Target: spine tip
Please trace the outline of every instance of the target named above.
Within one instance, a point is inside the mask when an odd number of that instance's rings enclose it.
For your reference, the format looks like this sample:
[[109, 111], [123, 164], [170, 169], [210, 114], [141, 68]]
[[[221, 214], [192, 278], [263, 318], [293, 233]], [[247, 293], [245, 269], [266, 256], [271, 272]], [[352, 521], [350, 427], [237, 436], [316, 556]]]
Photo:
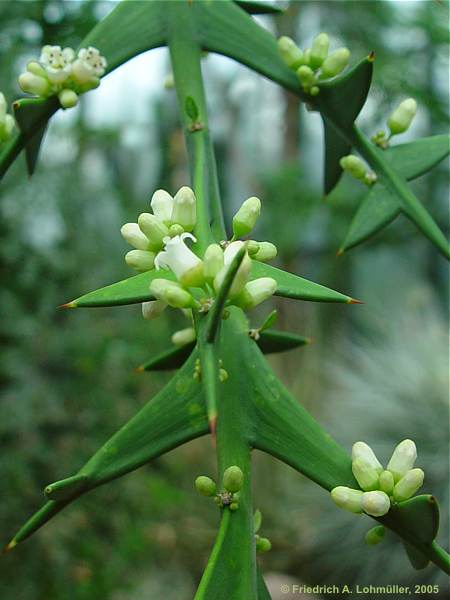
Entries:
[[4, 547], [1, 553], [4, 554], [8, 553], [9, 552], [17, 545], [17, 541], [14, 539], [13, 539]]
[[74, 301], [71, 302], [59, 305], [57, 308], [60, 309], [71, 309], [76, 308], [77, 305], [76, 304]]
[[344, 254], [344, 250], [345, 249], [341, 248], [337, 251], [336, 256], [338, 257], [342, 256]]
[[368, 60], [371, 62], [374, 62], [375, 58], [375, 51], [371, 51], [368, 56]]
[[141, 373], [145, 371], [145, 367], [142, 365], [140, 366], [139, 366], [133, 369], [134, 372], [137, 373]]
[[357, 299], [351, 298], [348, 300], [348, 304], [364, 304], [364, 302]]

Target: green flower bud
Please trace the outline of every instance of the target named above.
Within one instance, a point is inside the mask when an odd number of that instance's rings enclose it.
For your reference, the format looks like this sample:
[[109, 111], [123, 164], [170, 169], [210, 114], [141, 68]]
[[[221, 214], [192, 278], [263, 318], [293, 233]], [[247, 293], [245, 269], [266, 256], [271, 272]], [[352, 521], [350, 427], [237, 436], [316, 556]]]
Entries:
[[394, 486], [394, 477], [390, 471], [385, 470], [380, 474], [379, 479], [379, 489], [389, 495], [392, 495], [393, 490]]
[[234, 512], [234, 511], [238, 510], [239, 506], [240, 505], [236, 502], [231, 502], [231, 504], [229, 506], [230, 511]]
[[[170, 223], [174, 204], [174, 200], [170, 194], [166, 191], [162, 189], [159, 189], [154, 192], [150, 203], [153, 213], [159, 220], [163, 222], [167, 225]], [[183, 230], [177, 234], [183, 233]]]
[[267, 538], [262, 537], [258, 536], [255, 536], [256, 550], [259, 553], [264, 553], [270, 551], [272, 547], [272, 545], [269, 539]]
[[72, 90], [68, 89], [64, 89], [58, 94], [58, 98], [62, 108], [66, 109], [71, 108], [77, 105], [78, 101], [78, 95]]
[[303, 65], [297, 71], [297, 76], [304, 90], [304, 91], [308, 91], [316, 82], [316, 78], [314, 72], [309, 66]]
[[219, 379], [221, 383], [223, 383], [228, 380], [229, 376], [227, 371], [225, 369], [221, 368], [219, 370]]
[[302, 64], [303, 53], [300, 49], [291, 38], [286, 36], [283, 36], [278, 39], [278, 47], [279, 53], [282, 59], [288, 67], [295, 70]]
[[261, 211], [261, 203], [259, 199], [255, 197], [251, 197], [244, 202], [233, 218], [233, 233], [236, 238], [244, 236], [251, 232], [255, 225]]
[[192, 231], [196, 223], [196, 198], [192, 189], [184, 185], [177, 193], [174, 198], [173, 210], [171, 217], [171, 221], [180, 225], [188, 232]]
[[339, 163], [342, 169], [348, 173], [353, 177], [360, 180], [364, 180], [366, 175], [367, 169], [366, 165], [361, 159], [356, 156], [352, 155], [348, 155], [341, 158]]
[[178, 331], [173, 334], [171, 338], [172, 343], [177, 346], [181, 347], [195, 341], [196, 337], [196, 333], [194, 328], [190, 327]]
[[261, 526], [262, 522], [262, 515], [261, 511], [258, 509], [254, 511], [253, 520], [253, 525], [254, 531], [256, 534], [259, 530]]
[[275, 245], [269, 242], [259, 242], [259, 247], [256, 253], [252, 255], [252, 258], [259, 261], [264, 262], [272, 260], [277, 256], [277, 249]]
[[343, 486], [339, 486], [331, 490], [331, 497], [337, 506], [343, 509], [353, 513], [361, 513], [362, 509], [361, 505], [363, 493], [365, 493], [360, 490], [356, 490]]
[[387, 494], [381, 491], [377, 490], [378, 491], [372, 491], [364, 492], [362, 497], [361, 504], [363, 511], [370, 515], [377, 517], [382, 516], [388, 513], [390, 508], [390, 500]]
[[268, 277], [263, 277], [249, 282], [245, 285], [244, 289], [236, 300], [236, 304], [245, 309], [251, 309], [255, 307], [272, 296], [276, 291], [278, 286], [275, 279]]
[[389, 117], [387, 123], [392, 135], [400, 134], [408, 130], [417, 111], [417, 103], [413, 98], [409, 98], [400, 103], [400, 104]]
[[361, 459], [369, 465], [379, 473], [383, 472], [383, 468], [378, 460], [369, 445], [361, 441], [359, 441], [353, 444], [352, 451], [352, 461], [357, 459]]
[[223, 485], [227, 491], [233, 493], [238, 492], [242, 488], [244, 477], [242, 470], [238, 466], [234, 465], [226, 469], [223, 475]]
[[385, 535], [385, 527], [381, 525], [380, 526], [376, 526], [372, 528], [366, 533], [365, 538], [365, 542], [369, 545], [375, 545], [381, 542]]
[[150, 291], [156, 298], [164, 301], [165, 303], [174, 308], [191, 308], [195, 306], [195, 301], [191, 294], [182, 288], [180, 284], [163, 279], [154, 279], [150, 285]]
[[315, 37], [312, 44], [310, 58], [309, 62], [312, 69], [315, 70], [319, 68], [327, 57], [329, 48], [329, 36], [325, 33], [321, 33]]
[[357, 457], [352, 463], [352, 470], [355, 477], [358, 482], [359, 486], [365, 491], [370, 491], [378, 489], [379, 479], [377, 471], [362, 459]]
[[125, 255], [125, 261], [127, 265], [131, 267], [140, 272], [145, 272], [153, 269], [154, 267], [155, 253], [149, 251], [139, 250], [132, 250]]
[[411, 439], [406, 439], [399, 443], [395, 449], [389, 462], [386, 469], [392, 473], [395, 482], [399, 481], [405, 474], [413, 468], [417, 455], [417, 451], [415, 443]]
[[149, 320], [156, 318], [160, 316], [167, 306], [167, 304], [161, 300], [155, 300], [153, 301], [149, 301], [142, 303], [142, 314], [144, 319]]
[[302, 64], [308, 66], [310, 66], [311, 49], [310, 48], [306, 48], [304, 51], [303, 55]]
[[137, 223], [127, 223], [121, 227], [121, 234], [125, 241], [131, 245], [135, 248], [139, 250], [149, 250], [149, 241], [147, 237], [142, 232]]
[[336, 50], [330, 54], [328, 56], [324, 61], [321, 67], [321, 78], [330, 78], [336, 76], [344, 70], [348, 64], [350, 56], [350, 52], [347, 48], [343, 47]]
[[148, 213], [142, 213], [138, 218], [138, 224], [141, 230], [149, 240], [149, 250], [158, 251], [163, 247], [163, 240], [168, 234], [168, 227], [158, 219], [155, 215]]
[[224, 265], [224, 253], [222, 249], [219, 244], [212, 244], [208, 246], [205, 252], [203, 260], [204, 262], [204, 276], [208, 282], [212, 282]]
[[39, 62], [35, 61], [30, 61], [27, 65], [27, 71], [37, 76], [45, 79], [47, 78], [47, 74], [45, 70]]
[[317, 96], [320, 92], [320, 88], [317, 86], [313, 86], [312, 88], [311, 86], [310, 92], [309, 92], [311, 96]]
[[260, 245], [261, 244], [254, 240], [249, 240], [246, 242], [247, 250], [248, 254], [253, 258], [256, 253], [258, 252]]
[[216, 493], [216, 485], [214, 481], [210, 478], [206, 476], [198, 476], [195, 481], [195, 486], [198, 492], [204, 496], [209, 497], [213, 497]]
[[46, 78], [38, 76], [28, 71], [18, 76], [18, 82], [20, 87], [24, 92], [32, 94], [41, 97], [47, 97], [51, 92], [51, 87], [49, 82]]
[[424, 478], [424, 473], [422, 469], [418, 468], [414, 468], [406, 473], [396, 484], [394, 487], [393, 496], [396, 501], [403, 501], [412, 497], [423, 484]]
[[169, 228], [169, 236], [172, 238], [177, 236], [181, 236], [182, 233], [184, 233], [184, 231], [183, 227], [179, 224], [172, 224]]

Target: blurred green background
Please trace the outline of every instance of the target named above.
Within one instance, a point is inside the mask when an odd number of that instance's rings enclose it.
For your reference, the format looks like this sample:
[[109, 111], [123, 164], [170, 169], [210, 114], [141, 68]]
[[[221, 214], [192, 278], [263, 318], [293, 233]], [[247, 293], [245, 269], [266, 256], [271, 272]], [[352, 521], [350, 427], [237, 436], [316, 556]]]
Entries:
[[[160, 186], [172, 192], [189, 181], [174, 92], [163, 87], [170, 68], [166, 49], [143, 54], [107, 77], [99, 89], [86, 95], [78, 108], [55, 116], [49, 128], [36, 174], [29, 180], [21, 157], [2, 182], [0, 255], [2, 284], [0, 443], [0, 537], [5, 543], [43, 500], [42, 489], [48, 483], [74, 473], [104, 441], [161, 388], [170, 375], [137, 374], [132, 369], [170, 344], [170, 334], [186, 324], [174, 318], [143, 322], [139, 306], [63, 311], [55, 307], [88, 291], [131, 275], [122, 258], [127, 249], [119, 233], [120, 226], [148, 208], [151, 193]], [[278, 265], [366, 301], [365, 305], [348, 307], [277, 300], [280, 328], [315, 337], [314, 345], [269, 359], [274, 369], [296, 396], [348, 451], [355, 440], [366, 440], [386, 462], [395, 444], [407, 437], [414, 438], [426, 476], [425, 490], [436, 494], [442, 508], [441, 543], [446, 543], [448, 493], [447, 264], [403, 217], [371, 241], [339, 258], [334, 255], [365, 189], [346, 177], [325, 202], [322, 195], [322, 129], [319, 118], [271, 83], [227, 59], [211, 55], [203, 61], [222, 191], [228, 219], [247, 196], [258, 195], [264, 203], [256, 238], [272, 240], [279, 248]], [[0, 596], [22, 600], [135, 600], [160, 598], [186, 600], [192, 598], [216, 533], [217, 510], [192, 490], [197, 474], [216, 474], [209, 439], [195, 441], [78, 500], [22, 546], [0, 560]], [[448, 131], [448, 3], [432, 1], [292, 1], [285, 16], [257, 19], [276, 35], [289, 34], [305, 48], [318, 31], [329, 31], [333, 46], [348, 45], [355, 60], [375, 49], [376, 59], [372, 92], [358, 122], [368, 135], [383, 127], [388, 112], [403, 98], [414, 95], [420, 106], [414, 127], [398, 141]], [[439, 583], [439, 597], [446, 597], [446, 578], [433, 567], [413, 572], [397, 539], [388, 535], [382, 546], [367, 548], [362, 539], [372, 521], [336, 510], [328, 494], [286, 466], [256, 452], [254, 464], [255, 502], [264, 514], [262, 534], [271, 538], [274, 550], [260, 559], [274, 599], [292, 597], [279, 592], [281, 583], [382, 584]], [[114, 7], [112, 2], [41, 0], [0, 2], [0, 88], [10, 101], [20, 94], [15, 78], [44, 43], [76, 46], [97, 21]], [[444, 229], [449, 165], [443, 164], [413, 186]], [[251, 317], [257, 325], [267, 306]]]

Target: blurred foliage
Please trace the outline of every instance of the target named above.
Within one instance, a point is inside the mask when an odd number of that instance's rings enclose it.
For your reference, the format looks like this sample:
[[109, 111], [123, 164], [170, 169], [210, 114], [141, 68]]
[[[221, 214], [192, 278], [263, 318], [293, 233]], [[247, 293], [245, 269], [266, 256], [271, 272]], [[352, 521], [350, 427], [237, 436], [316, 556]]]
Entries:
[[[133, 373], [133, 368], [168, 345], [171, 332], [185, 324], [161, 319], [150, 324], [141, 320], [140, 307], [62, 312], [56, 306], [96, 287], [128, 276], [119, 228], [146, 208], [153, 188], [174, 189], [186, 182], [187, 172], [173, 92], [160, 90], [143, 100], [138, 123], [132, 114], [103, 126], [93, 119], [89, 94], [78, 110], [58, 116], [50, 127], [36, 175], [28, 182], [20, 159], [2, 183], [0, 209], [1, 305], [3, 309], [1, 378], [0, 535], [5, 542], [41, 501], [40, 491], [47, 483], [71, 474], [167, 380], [167, 375]], [[447, 444], [445, 350], [441, 335], [446, 323], [447, 266], [402, 218], [371, 242], [337, 260], [334, 255], [363, 191], [346, 178], [325, 202], [321, 190], [321, 124], [296, 101], [244, 69], [212, 57], [204, 60], [220, 174], [228, 217], [246, 193], [261, 195], [264, 209], [258, 237], [275, 241], [280, 250], [280, 265], [367, 301], [361, 308], [278, 301], [280, 327], [316, 337], [316, 345], [270, 360], [279, 374], [299, 398], [346, 448], [359, 438], [370, 442], [385, 460], [399, 439], [414, 437], [427, 478], [426, 487], [446, 506], [448, 463], [437, 450]], [[215, 535], [216, 510], [193, 492], [193, 479], [200, 473], [216, 473], [208, 438], [177, 450], [125, 478], [90, 493], [0, 563], [0, 593], [22, 600], [124, 600], [146, 598], [191, 599]], [[316, 31], [326, 30], [358, 56], [375, 49], [377, 57], [372, 99], [360, 119], [366, 133], [380, 129], [388, 111], [406, 95], [415, 96], [422, 105], [414, 136], [447, 131], [447, 5], [435, 2], [363, 2], [293, 1], [286, 16], [260, 19], [275, 32], [291, 34], [306, 47]], [[292, 471], [259, 455], [255, 469], [255, 498], [264, 515], [264, 532], [274, 543], [273, 551], [261, 559], [264, 569], [308, 582], [400, 583], [436, 581], [436, 568], [412, 573], [398, 540], [386, 540], [386, 547], [364, 548], [361, 536], [370, 524], [334, 509], [328, 496]], [[20, 68], [46, 43], [75, 44], [111, 6], [111, 2], [43, 1], [0, 3], [0, 86], [10, 100], [19, 93], [15, 80]], [[446, 219], [444, 203], [448, 175], [443, 164], [428, 177], [419, 180], [420, 194], [442, 222]]]

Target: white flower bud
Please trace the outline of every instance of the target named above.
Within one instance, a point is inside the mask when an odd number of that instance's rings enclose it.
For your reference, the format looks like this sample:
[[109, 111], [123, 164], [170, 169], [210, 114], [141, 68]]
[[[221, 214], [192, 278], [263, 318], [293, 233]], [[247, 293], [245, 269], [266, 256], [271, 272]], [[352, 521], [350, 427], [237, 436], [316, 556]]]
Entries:
[[27, 65], [27, 71], [39, 77], [46, 78], [47, 76], [45, 69], [42, 66], [39, 62], [35, 61], [30, 61]]
[[208, 246], [205, 252], [203, 260], [204, 264], [204, 273], [206, 280], [210, 282], [213, 281], [216, 276], [223, 267], [224, 265], [224, 253], [221, 247], [217, 244], [212, 244]]
[[259, 242], [259, 247], [257, 252], [252, 255], [252, 258], [259, 261], [264, 262], [272, 260], [277, 256], [277, 249], [275, 245], [269, 242]]
[[383, 468], [370, 446], [364, 442], [360, 441], [354, 443], [352, 449], [352, 462], [358, 459], [362, 460], [374, 469], [378, 474], [382, 472]]
[[325, 33], [320, 33], [314, 38], [311, 50], [309, 62], [311, 68], [315, 70], [319, 68], [327, 57], [329, 46], [329, 36]]
[[150, 293], [170, 306], [174, 308], [185, 308], [194, 307], [195, 301], [191, 294], [182, 288], [180, 284], [163, 279], [154, 279], [150, 285]]
[[152, 300], [154, 301], [149, 301], [142, 303], [142, 314], [144, 319], [149, 320], [156, 318], [160, 316], [167, 306], [167, 304], [161, 300]]
[[423, 484], [424, 478], [424, 471], [419, 468], [414, 468], [406, 473], [396, 484], [394, 487], [393, 496], [396, 501], [403, 501], [412, 497]]
[[278, 39], [278, 47], [279, 53], [282, 59], [289, 68], [296, 70], [302, 63], [303, 54], [299, 47], [295, 43], [291, 38], [286, 36], [283, 36]]
[[171, 217], [171, 221], [181, 225], [185, 231], [192, 231], [196, 223], [196, 198], [192, 189], [184, 185], [177, 193], [174, 198], [173, 209]]
[[[214, 282], [214, 288], [217, 293], [220, 289], [224, 279], [230, 265], [238, 251], [244, 246], [244, 242], [240, 241], [235, 241], [227, 246], [224, 252], [224, 266], [215, 277]], [[241, 293], [248, 279], [252, 264], [247, 252], [244, 257], [236, 274], [230, 289], [229, 296], [232, 297], [236, 296]]]
[[132, 250], [125, 255], [125, 261], [127, 264], [129, 266], [140, 272], [145, 272], [153, 269], [154, 265], [155, 257], [155, 253], [149, 251], [139, 250]]
[[386, 470], [380, 474], [379, 479], [379, 489], [389, 495], [393, 495], [392, 494], [394, 487], [394, 479], [392, 473]]
[[151, 202], [151, 206], [153, 213], [159, 220], [164, 222], [167, 226], [170, 222], [174, 203], [173, 197], [166, 191], [161, 189], [155, 191], [152, 197]]
[[194, 328], [190, 327], [178, 331], [173, 334], [171, 338], [172, 343], [177, 346], [184, 346], [191, 343], [191, 342], [195, 341], [196, 337], [196, 333]]
[[362, 513], [362, 503], [361, 505], [363, 494], [364, 492], [343, 486], [338, 486], [331, 491], [331, 495], [332, 499], [338, 507], [353, 513]]
[[389, 462], [386, 469], [390, 471], [393, 475], [395, 482], [399, 481], [405, 474], [413, 468], [417, 455], [417, 451], [415, 443], [411, 439], [406, 439], [399, 443], [395, 449]]
[[164, 238], [168, 236], [168, 228], [155, 215], [148, 213], [142, 213], [138, 218], [138, 223], [139, 227], [143, 233], [148, 238], [150, 250], [157, 251], [162, 248]]
[[149, 241], [142, 231], [137, 223], [127, 223], [121, 227], [121, 234], [125, 241], [131, 245], [135, 248], [139, 250], [149, 250]]
[[10, 115], [6, 114], [2, 120], [0, 120], [0, 142], [4, 142], [9, 140], [11, 136], [13, 130], [15, 126], [15, 122], [14, 118]]
[[379, 483], [379, 479], [377, 471], [362, 459], [358, 458], [352, 461], [352, 470], [355, 477], [358, 482], [359, 486], [365, 491], [371, 491], [377, 489]]
[[387, 122], [392, 135], [403, 133], [409, 128], [417, 110], [417, 103], [413, 98], [409, 98], [400, 103], [400, 104], [389, 117]]
[[348, 155], [341, 158], [339, 162], [341, 168], [352, 176], [356, 179], [360, 180], [364, 180], [367, 172], [367, 168], [365, 163], [361, 159], [356, 156], [352, 155]]
[[244, 309], [251, 309], [255, 307], [272, 296], [277, 291], [277, 282], [272, 278], [268, 277], [264, 277], [248, 282], [245, 286], [239, 297], [235, 302]]
[[233, 218], [233, 233], [235, 237], [241, 237], [246, 235], [252, 231], [261, 212], [261, 201], [256, 197], [252, 197], [243, 202], [243, 203]]
[[165, 249], [158, 254], [155, 263], [157, 268], [168, 268], [174, 273], [178, 280], [186, 287], [203, 287], [204, 281], [203, 264], [200, 258], [185, 245], [184, 240], [189, 238], [196, 242], [196, 238], [191, 233], [183, 233], [181, 236], [169, 237], [164, 238]]
[[297, 76], [304, 90], [304, 91], [308, 91], [315, 84], [316, 80], [315, 75], [313, 71], [309, 66], [303, 65], [297, 71]]
[[41, 97], [47, 97], [51, 92], [51, 88], [50, 84], [48, 80], [44, 78], [27, 71], [18, 76], [18, 81], [19, 85], [24, 92], [32, 94]]
[[336, 50], [330, 54], [328, 56], [324, 61], [321, 67], [321, 78], [330, 78], [336, 76], [344, 70], [348, 64], [350, 56], [350, 52], [347, 48], [343, 47]]
[[60, 101], [61, 106], [65, 109], [71, 108], [77, 105], [78, 101], [78, 96], [73, 90], [67, 89], [63, 89], [58, 95], [59, 103]]
[[372, 491], [364, 492], [362, 498], [361, 504], [364, 511], [369, 515], [377, 517], [382, 516], [388, 513], [390, 508], [390, 500], [387, 494], [381, 491], [377, 490], [378, 491]]

